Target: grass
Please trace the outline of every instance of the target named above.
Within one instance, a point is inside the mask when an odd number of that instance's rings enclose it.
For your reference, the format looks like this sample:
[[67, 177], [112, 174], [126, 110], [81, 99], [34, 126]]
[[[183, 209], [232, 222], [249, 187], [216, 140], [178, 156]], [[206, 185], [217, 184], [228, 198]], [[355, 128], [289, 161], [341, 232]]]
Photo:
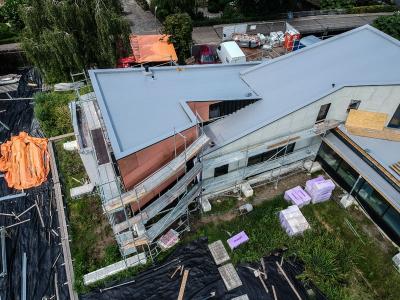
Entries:
[[110, 226], [103, 212], [99, 196], [95, 195], [91, 195], [85, 196], [79, 199], [71, 199], [69, 193], [70, 188], [81, 185], [86, 178], [86, 174], [78, 153], [65, 151], [62, 147], [64, 140], [56, 143], [56, 152], [60, 171], [60, 175], [66, 197], [68, 217], [69, 217], [69, 231], [71, 239], [71, 252], [73, 259], [75, 278], [74, 286], [78, 293], [83, 293], [88, 291], [93, 287], [86, 287], [83, 283], [83, 275], [102, 267], [121, 260], [120, 254]]
[[231, 210], [236, 206], [238, 200], [234, 197], [222, 197], [224, 198], [219, 198], [212, 200], [210, 200], [212, 206], [212, 210], [206, 214], [222, 214]]
[[[312, 228], [302, 236], [291, 238], [280, 228], [277, 213], [289, 205], [279, 196], [256, 207], [250, 214], [238, 217], [230, 221], [205, 224], [185, 240], [195, 239], [201, 236], [208, 236], [210, 242], [221, 239], [227, 247], [226, 241], [229, 237], [228, 233], [236, 233], [243, 230], [248, 234], [250, 241], [230, 254], [233, 264], [256, 261], [276, 248], [288, 247], [287, 255], [296, 255], [305, 263], [305, 271], [302, 275], [302, 279], [311, 280], [331, 299], [397, 299], [400, 292], [400, 277], [391, 264], [391, 258], [396, 252], [394, 247], [388, 246], [388, 250], [383, 250], [375, 240], [363, 231], [362, 226], [373, 226], [360, 212], [354, 209], [349, 212], [341, 208], [333, 201], [315, 205], [309, 205], [302, 210]], [[346, 224], [345, 219], [349, 220], [362, 239], [357, 238]]]

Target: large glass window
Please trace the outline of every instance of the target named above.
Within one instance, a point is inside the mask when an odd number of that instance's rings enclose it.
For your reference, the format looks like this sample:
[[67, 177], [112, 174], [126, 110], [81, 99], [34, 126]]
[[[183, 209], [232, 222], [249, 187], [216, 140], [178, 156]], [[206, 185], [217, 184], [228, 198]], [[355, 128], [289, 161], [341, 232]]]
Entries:
[[351, 189], [355, 183], [358, 177], [358, 173], [353, 169], [344, 161], [343, 160], [340, 164], [338, 170], [337, 168], [337, 173], [341, 178], [348, 186], [349, 189]]
[[378, 216], [380, 216], [387, 210], [388, 206], [386, 202], [379, 193], [378, 193], [365, 181], [358, 192], [357, 198], [363, 205], [368, 210], [372, 210], [372, 212]]
[[391, 206], [383, 216], [383, 220], [388, 227], [393, 231], [395, 241], [399, 242], [400, 238], [400, 214], [395, 210]]
[[396, 128], [400, 128], [400, 105], [399, 105], [394, 113], [392, 118], [388, 124], [388, 127]]
[[286, 146], [279, 147], [256, 155], [249, 157], [247, 166], [249, 166], [257, 164], [268, 160], [273, 158], [274, 159], [282, 156], [286, 154], [286, 155], [293, 152], [294, 151], [295, 143], [290, 143], [292, 144], [287, 145], [287, 149], [285, 150]]
[[330, 147], [323, 143], [320, 148], [319, 152], [318, 153], [319, 157], [329, 166], [330, 166], [335, 172], [338, 166], [341, 161], [341, 159]]

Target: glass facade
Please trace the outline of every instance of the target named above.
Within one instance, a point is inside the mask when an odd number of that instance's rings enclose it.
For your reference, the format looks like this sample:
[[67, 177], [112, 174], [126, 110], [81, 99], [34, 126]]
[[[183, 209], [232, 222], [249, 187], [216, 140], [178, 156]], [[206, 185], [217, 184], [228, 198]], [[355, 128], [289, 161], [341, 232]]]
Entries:
[[351, 167], [328, 146], [323, 142], [317, 155], [317, 159], [329, 175], [349, 193], [353, 188], [352, 194], [367, 212], [370, 216], [385, 232], [392, 240], [398, 244], [400, 244], [400, 213], [390, 206], [390, 205], [381, 194], [374, 189], [369, 183], [362, 178], [357, 182], [359, 174]]

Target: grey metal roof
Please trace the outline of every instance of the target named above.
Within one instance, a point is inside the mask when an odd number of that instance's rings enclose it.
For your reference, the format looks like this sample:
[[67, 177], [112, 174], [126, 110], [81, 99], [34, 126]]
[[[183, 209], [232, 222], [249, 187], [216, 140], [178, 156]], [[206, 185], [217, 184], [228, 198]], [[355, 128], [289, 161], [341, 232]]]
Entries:
[[246, 64], [187, 66], [158, 67], [150, 68], [154, 77], [145, 74], [144, 69], [119, 69], [93, 70], [89, 71], [90, 76], [96, 96], [116, 158], [119, 159], [173, 135], [174, 129], [178, 132], [194, 126], [196, 122], [196, 117], [185, 102], [190, 101], [240, 100], [249, 99], [259, 99], [240, 77], [240, 72], [254, 65], [253, 63]]
[[365, 162], [355, 153], [334, 135], [332, 133], [328, 133], [324, 139], [325, 142], [337, 153], [354, 169], [388, 200], [395, 209], [400, 212], [400, 193], [390, 184], [372, 168]]
[[385, 85], [400, 84], [400, 42], [368, 25], [356, 29], [253, 67], [242, 72], [242, 78], [262, 99], [232, 115], [219, 120], [207, 126], [206, 132], [213, 140], [216, 146], [209, 149], [210, 152], [230, 143], [315, 101], [346, 86]]
[[400, 160], [400, 142], [359, 136], [353, 135], [347, 132], [346, 127], [340, 124], [339, 129], [343, 132], [352, 140], [372, 157], [377, 161], [388, 171], [395, 177], [400, 180], [400, 176], [394, 171], [389, 167]]

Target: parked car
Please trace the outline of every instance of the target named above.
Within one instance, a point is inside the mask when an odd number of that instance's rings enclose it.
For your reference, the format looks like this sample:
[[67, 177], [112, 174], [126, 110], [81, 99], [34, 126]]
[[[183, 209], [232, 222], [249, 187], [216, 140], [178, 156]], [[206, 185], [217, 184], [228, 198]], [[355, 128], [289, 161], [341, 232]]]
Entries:
[[201, 45], [199, 55], [197, 63], [200, 64], [215, 64], [217, 61], [216, 57], [213, 50], [210, 46], [206, 45]]

